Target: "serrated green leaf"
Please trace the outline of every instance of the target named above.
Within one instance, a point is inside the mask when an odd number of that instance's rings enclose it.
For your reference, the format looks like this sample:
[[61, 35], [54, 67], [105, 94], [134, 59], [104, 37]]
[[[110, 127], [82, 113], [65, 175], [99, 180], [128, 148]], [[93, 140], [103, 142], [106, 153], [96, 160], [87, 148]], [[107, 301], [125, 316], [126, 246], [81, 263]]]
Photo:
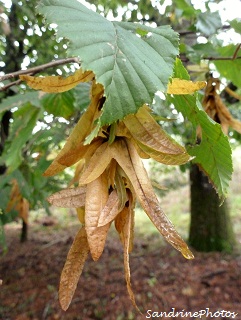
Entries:
[[190, 77], [186, 69], [183, 65], [183, 64], [181, 60], [177, 58], [175, 62], [174, 75], [173, 75], [174, 77], [186, 80], [190, 80]]
[[203, 33], [208, 36], [213, 35], [211, 34], [216, 34], [217, 30], [218, 29], [222, 27], [222, 22], [220, 17], [219, 12], [210, 12], [206, 11], [201, 13], [197, 16], [197, 21], [196, 26], [197, 30], [201, 31]]
[[220, 125], [216, 123], [203, 111], [199, 101], [195, 96], [188, 95], [184, 96], [176, 95], [169, 98], [170, 102], [174, 104], [176, 109], [196, 127], [200, 124], [202, 131], [202, 137], [201, 144], [194, 147], [187, 148], [188, 153], [192, 156], [196, 156], [193, 162], [198, 164], [205, 172], [215, 187], [221, 199], [226, 197], [233, 170], [232, 165], [231, 148], [227, 137], [223, 133]]
[[2, 100], [0, 104], [0, 112], [3, 112], [11, 109], [15, 107], [20, 107], [29, 102], [33, 103], [31, 104], [37, 107], [40, 107], [40, 101], [39, 92], [33, 91], [35, 92], [27, 92], [24, 94], [17, 94], [13, 96], [10, 96]]
[[[178, 35], [168, 26], [153, 28], [142, 25], [131, 23], [110, 22], [100, 15], [88, 9], [76, 0], [69, 1], [61, 0], [43, 0], [38, 7], [38, 11], [46, 17], [48, 22], [58, 24], [58, 35], [66, 38], [70, 40], [70, 48], [69, 55], [75, 55], [80, 57], [81, 65], [84, 70], [92, 70], [95, 74], [98, 82], [104, 85], [106, 99], [100, 121], [100, 125], [110, 124], [120, 119], [123, 119], [127, 114], [134, 113], [145, 103], [151, 103], [155, 94], [158, 90], [165, 91], [167, 86], [168, 80], [172, 73], [175, 58], [178, 53]], [[145, 37], [140, 37], [138, 30], [141, 30], [147, 33]]]
[[[223, 132], [220, 125], [207, 116], [198, 99], [197, 94], [193, 95], [178, 95], [168, 96], [168, 100], [173, 103], [177, 111], [181, 112], [184, 118], [188, 119], [196, 129], [199, 124], [202, 130], [202, 139], [201, 144], [194, 147], [188, 147], [187, 150], [190, 155], [196, 158], [192, 161], [199, 165], [205, 172], [215, 187], [221, 199], [224, 199], [227, 195], [229, 184], [230, 183], [233, 170], [232, 161], [232, 151], [227, 137]], [[176, 58], [176, 62], [174, 70], [174, 76], [179, 78], [188, 80], [189, 78], [187, 71], [180, 60]]]

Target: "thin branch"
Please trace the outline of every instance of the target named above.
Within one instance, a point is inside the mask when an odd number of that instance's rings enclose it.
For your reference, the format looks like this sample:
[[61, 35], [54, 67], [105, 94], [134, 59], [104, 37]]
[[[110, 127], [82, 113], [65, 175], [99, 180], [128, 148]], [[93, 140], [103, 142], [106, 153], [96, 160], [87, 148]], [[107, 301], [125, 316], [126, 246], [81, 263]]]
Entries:
[[23, 81], [19, 79], [19, 80], [14, 81], [9, 83], [6, 85], [2, 87], [0, 87], [0, 92], [3, 91], [4, 91], [11, 87], [15, 85], [18, 85]]
[[[201, 35], [205, 35], [204, 36], [206, 35], [199, 30], [188, 31], [184, 30], [174, 30], [178, 33], [179, 33], [180, 36], [192, 35], [196, 35], [197, 37], [197, 33]], [[229, 25], [226, 25], [222, 26], [223, 27], [216, 29], [219, 30], [228, 30], [232, 27]]]
[[238, 52], [241, 46], [241, 44], [239, 44], [236, 49], [235, 51], [232, 59], [235, 60], [237, 57]]
[[31, 68], [24, 70], [22, 70], [4, 75], [5, 76], [0, 76], [0, 81], [11, 79], [23, 74], [32, 74], [37, 73], [46, 69], [57, 66], [69, 63], [79, 63], [79, 59], [76, 57], [72, 57], [74, 58], [69, 58], [57, 60], [41, 65]]
[[220, 60], [229, 61], [241, 59], [241, 56], [236, 56], [238, 57], [233, 58], [235, 57], [203, 57], [202, 59], [213, 61], [214, 60]]

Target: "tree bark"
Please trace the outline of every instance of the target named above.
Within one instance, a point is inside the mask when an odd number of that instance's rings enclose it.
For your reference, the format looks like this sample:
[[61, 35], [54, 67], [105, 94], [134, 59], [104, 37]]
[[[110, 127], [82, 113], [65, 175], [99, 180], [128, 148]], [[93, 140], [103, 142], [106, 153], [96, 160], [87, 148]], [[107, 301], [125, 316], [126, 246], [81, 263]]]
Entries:
[[27, 241], [28, 239], [28, 225], [23, 219], [22, 221], [22, 225], [21, 236], [20, 240], [22, 243]]
[[213, 251], [231, 252], [235, 243], [235, 238], [230, 217], [228, 204], [226, 200], [220, 207], [220, 200], [215, 190], [208, 180], [207, 176], [199, 169], [197, 165], [192, 165], [190, 172], [191, 208], [191, 218], [189, 234], [189, 242], [192, 247], [198, 251], [208, 252]]

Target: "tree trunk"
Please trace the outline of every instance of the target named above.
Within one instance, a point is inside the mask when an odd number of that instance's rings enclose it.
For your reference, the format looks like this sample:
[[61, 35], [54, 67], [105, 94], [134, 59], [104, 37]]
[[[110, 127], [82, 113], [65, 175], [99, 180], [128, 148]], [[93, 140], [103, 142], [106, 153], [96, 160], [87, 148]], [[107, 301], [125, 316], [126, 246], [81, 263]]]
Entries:
[[27, 241], [28, 237], [28, 225], [23, 219], [22, 221], [22, 225], [21, 236], [20, 240], [22, 243]]
[[215, 190], [208, 180], [207, 176], [201, 171], [199, 169], [197, 165], [192, 165], [190, 172], [191, 204], [191, 219], [189, 235], [189, 242], [192, 247], [198, 251], [208, 252], [211, 251], [218, 251], [231, 252], [233, 248], [235, 241], [234, 233], [232, 227], [227, 200], [220, 207], [220, 200]]

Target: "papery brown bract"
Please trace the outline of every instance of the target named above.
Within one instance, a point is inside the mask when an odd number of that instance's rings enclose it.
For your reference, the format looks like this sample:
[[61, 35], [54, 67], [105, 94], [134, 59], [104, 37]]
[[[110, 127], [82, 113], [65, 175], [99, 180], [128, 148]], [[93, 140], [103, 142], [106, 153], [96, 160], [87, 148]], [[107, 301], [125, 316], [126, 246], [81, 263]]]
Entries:
[[99, 84], [92, 83], [92, 88], [93, 94], [91, 97], [91, 102], [87, 109], [78, 122], [74, 128], [66, 143], [63, 148], [45, 172], [44, 175], [49, 176], [55, 175], [63, 170], [67, 167], [71, 166], [76, 163], [77, 163], [79, 160], [91, 155], [90, 154], [91, 149], [94, 154], [95, 149], [99, 147], [103, 141], [103, 138], [98, 138], [91, 143], [91, 145], [84, 145], [85, 138], [88, 136], [93, 129], [95, 120], [101, 112], [98, 109], [99, 101], [103, 95], [103, 87]]
[[97, 261], [103, 252], [107, 235], [110, 226], [110, 222], [103, 226], [98, 227], [98, 223], [101, 211], [105, 206], [107, 202], [108, 198], [108, 179], [106, 171], [91, 182], [87, 184], [86, 191], [85, 214], [85, 226], [89, 245], [91, 254], [94, 261]]
[[187, 154], [186, 150], [166, 133], [154, 119], [151, 115], [147, 107], [143, 105], [135, 115], [130, 115], [126, 117], [123, 121], [130, 132], [136, 143], [141, 150], [150, 157], [157, 158], [156, 160], [162, 163], [170, 165], [183, 164], [190, 160], [190, 156]]
[[68, 254], [66, 260], [64, 267], [61, 274], [59, 290], [59, 299], [62, 309], [66, 311], [70, 304], [77, 286], [78, 281], [83, 269], [86, 260], [88, 256], [89, 251], [89, 247], [87, 239], [86, 231], [83, 226], [78, 232], [72, 244]]
[[116, 190], [113, 190], [110, 194], [106, 203], [106, 204], [102, 210], [101, 210], [98, 223], [98, 227], [103, 226], [111, 222], [115, 219], [119, 212], [120, 211], [119, 206], [119, 199], [118, 194]]
[[81, 207], [85, 205], [86, 191], [86, 187], [80, 186], [82, 187], [70, 188], [64, 189], [60, 191], [55, 193], [48, 197], [48, 201], [53, 205], [58, 207], [71, 208], [77, 208]]

